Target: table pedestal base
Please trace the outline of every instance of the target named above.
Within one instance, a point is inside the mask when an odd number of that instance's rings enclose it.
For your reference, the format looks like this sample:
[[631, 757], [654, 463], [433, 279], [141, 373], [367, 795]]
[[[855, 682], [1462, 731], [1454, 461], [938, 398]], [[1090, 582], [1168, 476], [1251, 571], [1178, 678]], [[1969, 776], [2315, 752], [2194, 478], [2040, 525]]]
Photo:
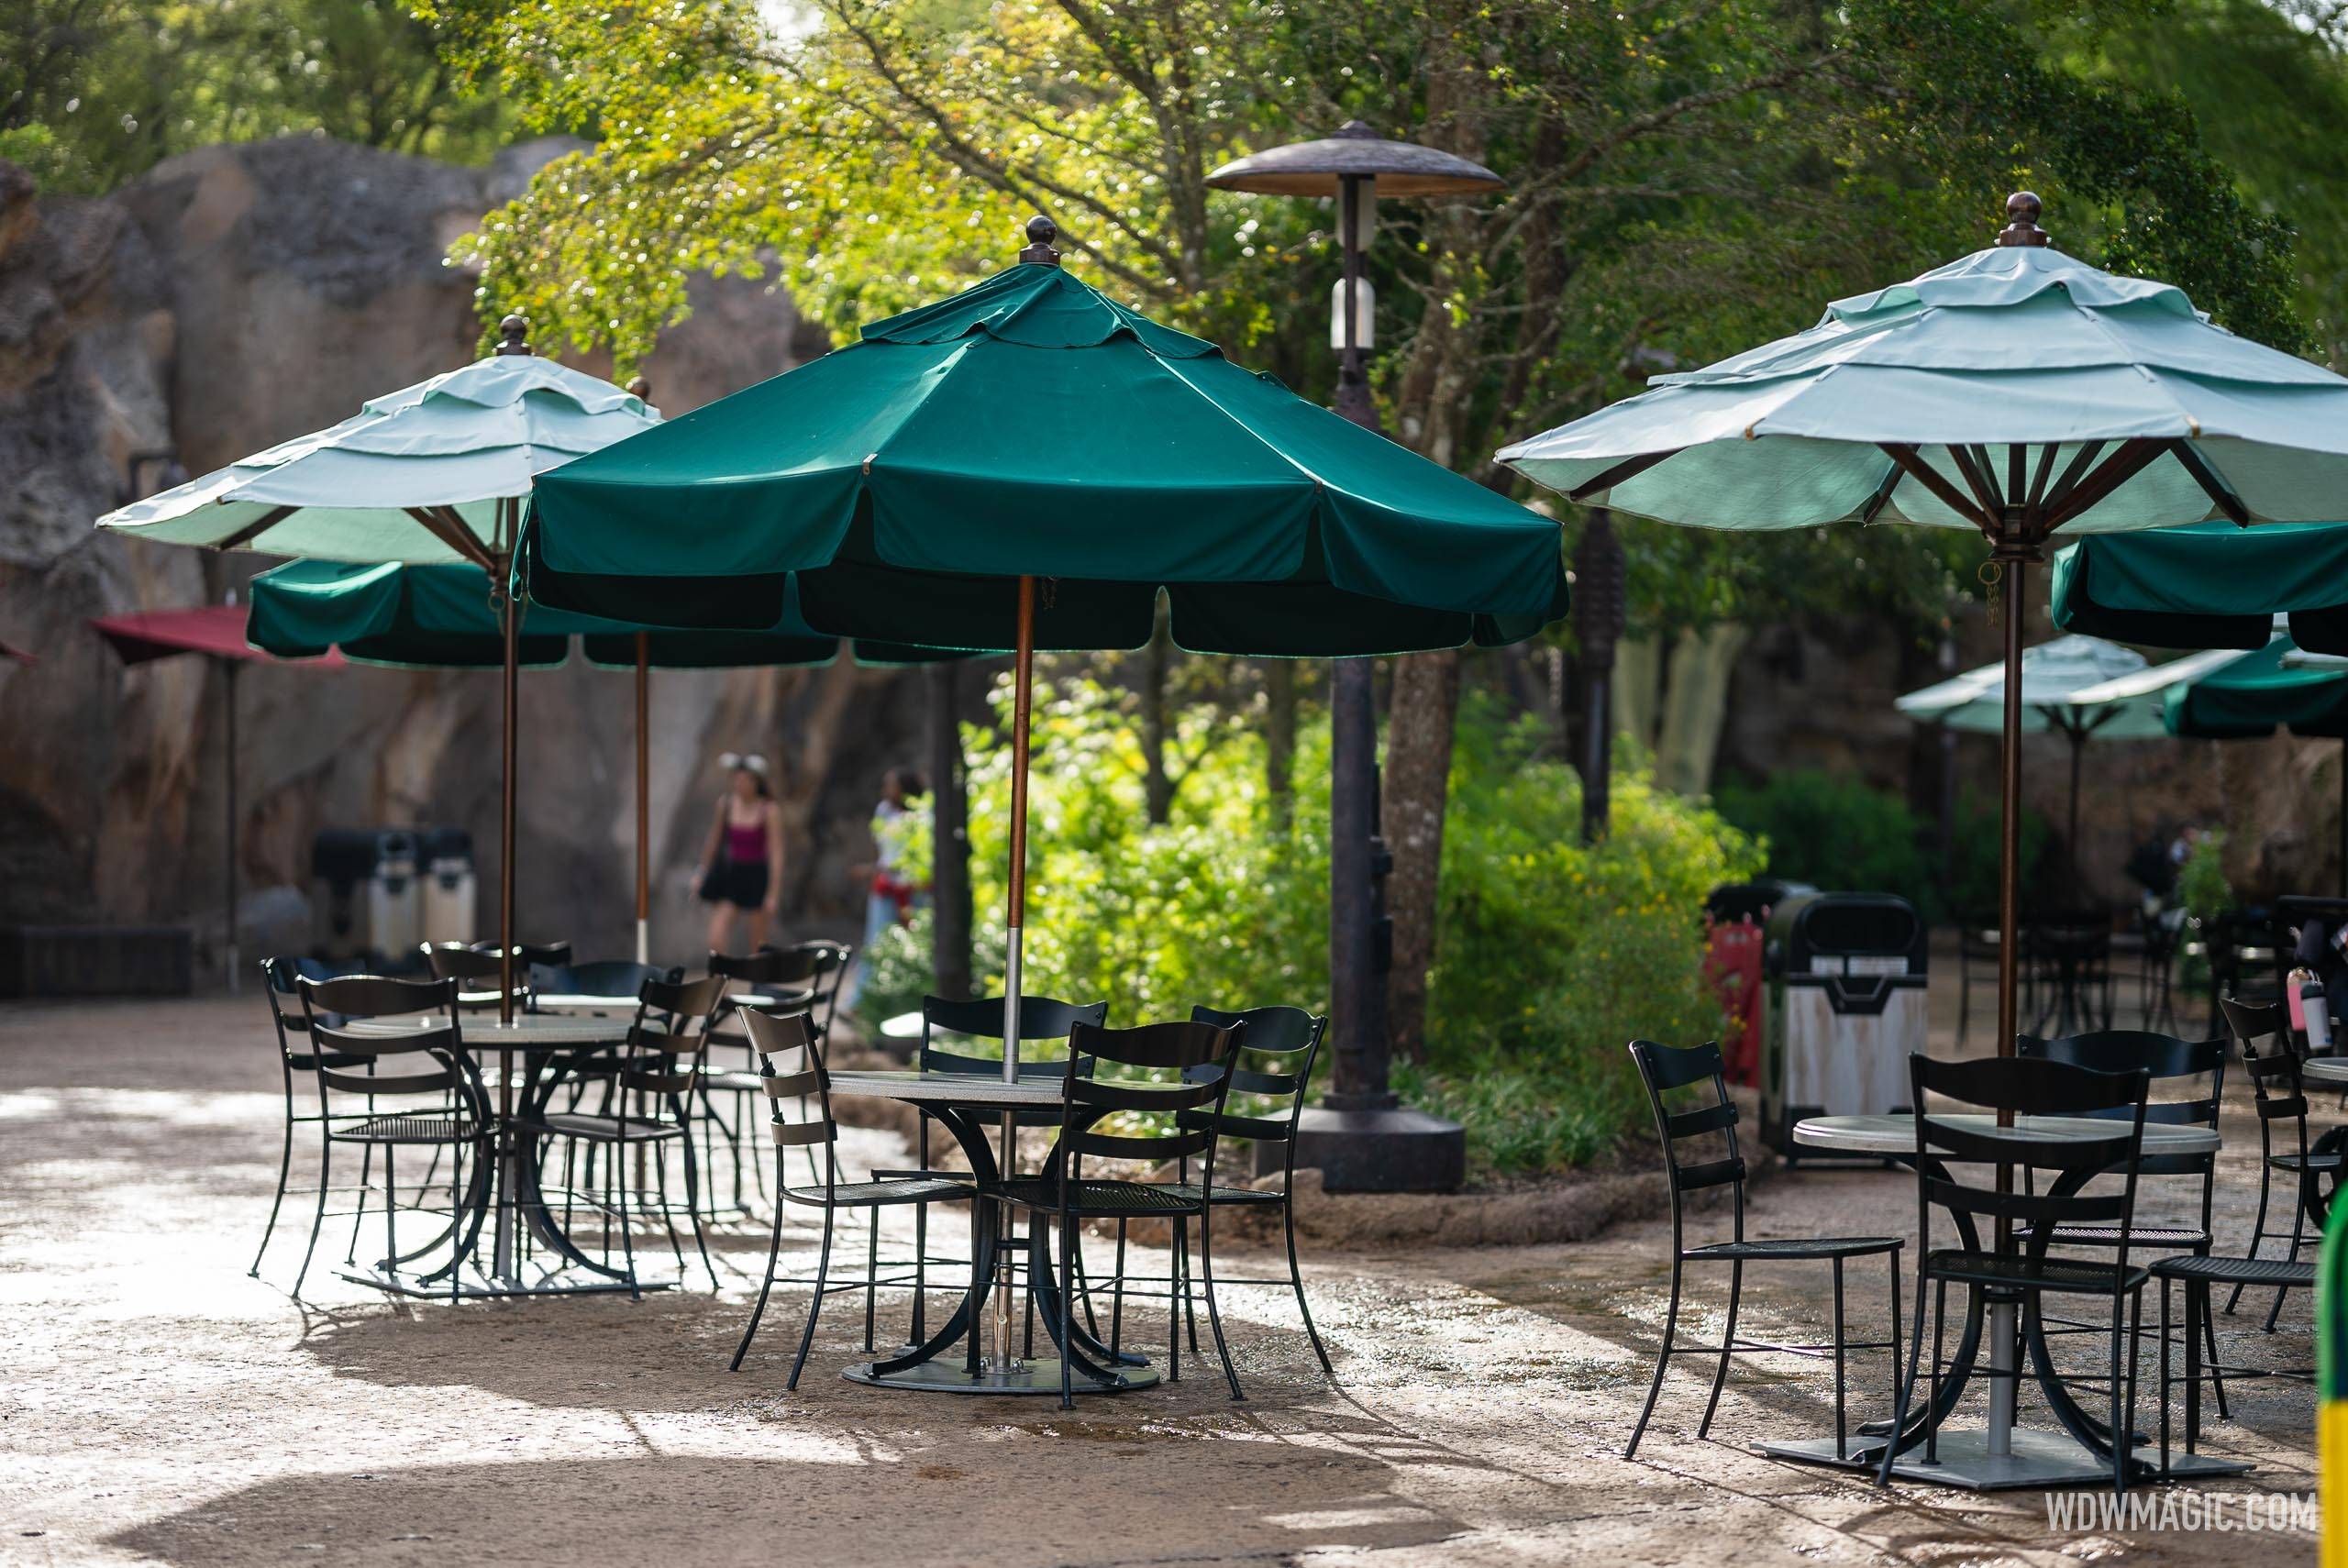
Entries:
[[[1998, 1456], [1989, 1452], [1989, 1433], [1982, 1429], [1944, 1430], [1937, 1440], [1938, 1463], [1926, 1463], [1921, 1442], [1893, 1463], [1895, 1478], [1971, 1490], [2049, 1487], [2077, 1485], [2110, 1485], [2111, 1479], [2110, 1461], [2065, 1435], [2020, 1427], [2010, 1433], [2010, 1452]], [[1755, 1451], [1768, 1457], [1872, 1472], [1879, 1462], [1880, 1439], [1855, 1439], [1840, 1454], [1832, 1437], [1794, 1442], [1755, 1444]], [[2196, 1479], [2248, 1473], [2251, 1464], [2173, 1452], [2169, 1478]], [[2148, 1464], [2157, 1461], [2157, 1450], [2140, 1450], [2139, 1457]]]
[[[841, 1374], [847, 1380], [878, 1387], [979, 1395], [1059, 1397], [1060, 1389], [1060, 1363], [1055, 1358], [1028, 1359], [1002, 1371], [985, 1370], [970, 1375], [965, 1358], [942, 1356], [893, 1372], [875, 1375], [870, 1363], [853, 1364]], [[1077, 1395], [1121, 1393], [1156, 1386], [1161, 1379], [1157, 1369], [1146, 1367], [1121, 1369], [1113, 1386], [1079, 1375], [1071, 1379], [1071, 1391]]]
[[[631, 1288], [626, 1281], [564, 1271], [529, 1271], [526, 1275], [501, 1277], [470, 1266], [462, 1270], [453, 1295], [460, 1300], [625, 1293]], [[344, 1268], [336, 1271], [336, 1277], [392, 1295], [425, 1301], [450, 1299], [452, 1291], [445, 1271], [437, 1279], [373, 1268]], [[648, 1279], [636, 1287], [646, 1294], [673, 1288], [675, 1281]]]

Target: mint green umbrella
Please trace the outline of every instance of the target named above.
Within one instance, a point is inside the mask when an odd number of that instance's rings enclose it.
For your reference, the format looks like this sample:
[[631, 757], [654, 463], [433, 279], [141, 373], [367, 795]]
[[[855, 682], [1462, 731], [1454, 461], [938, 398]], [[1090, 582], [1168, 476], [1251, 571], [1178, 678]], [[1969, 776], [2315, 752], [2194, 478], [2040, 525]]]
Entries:
[[2292, 642], [2306, 652], [2348, 654], [2348, 524], [2336, 521], [2242, 528], [2222, 522], [2122, 536], [2085, 538], [2056, 553], [2052, 576], [2052, 613], [2058, 627], [2158, 646], [2259, 650], [2267, 645], [2274, 615], [2288, 614]]
[[[2276, 637], [2264, 650], [2238, 656], [2197, 681], [2174, 688], [2165, 695], [2165, 714], [2170, 733], [2182, 736], [2226, 740], [2265, 738], [2284, 728], [2302, 737], [2348, 739], [2348, 664], [2308, 657], [2292, 637]], [[2348, 745], [2343, 745], [2341, 808], [2342, 895], [2348, 896]]]
[[[252, 580], [246, 631], [251, 646], [285, 658], [339, 652], [353, 661], [410, 668], [498, 668], [506, 661], [504, 626], [487, 573], [469, 564], [360, 566], [305, 560], [273, 569]], [[829, 664], [842, 650], [842, 639], [814, 634], [790, 605], [779, 624], [764, 632], [650, 627], [519, 602], [515, 663], [525, 668], [563, 664], [576, 640], [592, 664], [635, 671], [637, 959], [648, 962], [648, 670]], [[943, 657], [932, 650], [865, 643], [852, 648], [859, 664], [928, 663]]]
[[2056, 536], [2165, 527], [2221, 517], [2239, 523], [2335, 518], [2348, 484], [2348, 379], [2215, 327], [2172, 285], [2105, 272], [2050, 248], [2037, 197], [2024, 191], [2008, 199], [2009, 223], [1993, 247], [1902, 283], [1832, 303], [1816, 327], [1692, 372], [1656, 377], [1646, 392], [1501, 450], [1501, 459], [1571, 499], [1689, 525], [1755, 531], [1896, 521], [1979, 530], [2002, 571], [2008, 679], [2004, 684], [1999, 1049], [2011, 1052], [2016, 1019], [2021, 641], [2026, 569]]

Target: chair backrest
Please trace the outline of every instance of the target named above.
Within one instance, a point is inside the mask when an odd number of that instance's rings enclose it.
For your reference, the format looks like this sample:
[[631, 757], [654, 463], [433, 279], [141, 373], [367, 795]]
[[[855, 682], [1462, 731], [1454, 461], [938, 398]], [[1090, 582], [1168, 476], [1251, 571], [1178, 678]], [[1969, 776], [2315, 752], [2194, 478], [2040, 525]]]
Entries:
[[788, 951], [803, 955], [809, 966], [806, 983], [814, 993], [814, 1009], [818, 1015], [813, 1021], [820, 1036], [827, 1038], [836, 1012], [838, 996], [854, 950], [848, 944], [826, 939], [814, 939], [796, 944]]
[[531, 965], [527, 979], [532, 993], [541, 996], [569, 995], [615, 998], [637, 998], [648, 979], [674, 983], [683, 980], [682, 966], [660, 966], [621, 958], [558, 965]]
[[[1079, 1021], [1069, 1029], [1059, 1144], [1053, 1156], [1069, 1180], [1082, 1180], [1080, 1163], [1085, 1156], [1151, 1162], [1202, 1159], [1204, 1181], [1212, 1183], [1214, 1154], [1236, 1054], [1243, 1047], [1247, 1026], [1180, 1020], [1114, 1030]], [[1115, 1132], [1096, 1131], [1102, 1119], [1114, 1116]]]
[[2302, 1082], [2300, 1036], [2289, 1025], [2285, 1006], [2279, 1002], [2245, 1002], [2231, 996], [2220, 999], [2221, 1012], [2241, 1055], [2253, 1090], [2262, 1143], [2262, 1159], [2273, 1154], [2273, 1123], [2290, 1121], [2298, 1153], [2303, 1157], [2308, 1152], [2308, 1118], [2309, 1108]]
[[[787, 1149], [803, 1148], [818, 1182], [828, 1189], [837, 1184], [836, 1125], [829, 1098], [829, 1079], [814, 1021], [804, 1010], [780, 1014], [760, 1009], [743, 1009], [740, 1013], [749, 1043], [758, 1055], [762, 1087], [770, 1104], [771, 1142], [775, 1150], [779, 1181]], [[815, 1151], [821, 1148], [825, 1157], [817, 1161]]]
[[[482, 1010], [498, 1007], [504, 962], [497, 952], [452, 944], [426, 944], [423, 949], [434, 979], [462, 982], [459, 1006], [469, 1010]], [[513, 995], [517, 1004], [525, 1003], [530, 992], [530, 965], [518, 959], [514, 966]]]
[[[2183, 1097], [2147, 1100], [2143, 1119], [2148, 1125], [2191, 1125], [2216, 1129], [2222, 1099], [2228, 1043], [2221, 1037], [2194, 1042], [2148, 1031], [2110, 1030], [2063, 1037], [2016, 1036], [2016, 1055], [2062, 1062], [2103, 1073], [2121, 1073], [2142, 1068], [2154, 1087], [2184, 1087]], [[2203, 1178], [2204, 1229], [2217, 1160], [2215, 1151], [2198, 1154], [2145, 1156], [2139, 1164], [2142, 1176], [2192, 1176]], [[2124, 1120], [2130, 1113], [2126, 1106], [2092, 1113]]]
[[[923, 1000], [923, 1034], [915, 1063], [922, 1071], [1001, 1075], [1002, 1060], [947, 1051], [935, 1043], [938, 1033], [1000, 1042], [1003, 1039], [1004, 1003], [1002, 998], [955, 1000], [931, 995]], [[1023, 1061], [1058, 1060], [1058, 1053], [1031, 1056], [1025, 1048], [1030, 1043], [1068, 1041], [1077, 1025], [1098, 1027], [1105, 1023], [1106, 1001], [1079, 1004], [1045, 997], [1022, 996], [1018, 1021]]]
[[[1691, 1047], [1674, 1047], [1645, 1040], [1633, 1040], [1628, 1048], [1647, 1096], [1665, 1159], [1676, 1251], [1680, 1247], [1686, 1194], [1724, 1185], [1733, 1190], [1732, 1238], [1743, 1241], [1745, 1167], [1737, 1141], [1738, 1112], [1726, 1086], [1722, 1055], [1716, 1042]], [[1707, 1151], [1705, 1158], [1689, 1160], [1682, 1147], [1687, 1141], [1717, 1136], [1722, 1152]]]
[[1327, 1021], [1302, 1009], [1275, 1005], [1234, 1012], [1195, 1005], [1191, 1020], [1218, 1027], [1244, 1026], [1244, 1043], [1231, 1071], [1231, 1102], [1222, 1116], [1222, 1135], [1257, 1143], [1285, 1143], [1291, 1161], [1296, 1129]]
[[725, 983], [722, 977], [707, 976], [690, 981], [672, 981], [658, 977], [645, 978], [639, 990], [637, 1012], [621, 1052], [615, 1077], [620, 1088], [646, 1096], [673, 1099], [692, 1090], [707, 1043], [710, 1021], [720, 1006]]
[[[1936, 1206], [1962, 1217], [2025, 1221], [2032, 1226], [2029, 1253], [2041, 1256], [2062, 1224], [2118, 1225], [2117, 1265], [2125, 1268], [2151, 1074], [2143, 1068], [2110, 1073], [2037, 1055], [1939, 1061], [1916, 1053], [1910, 1058], [1919, 1192], [1919, 1249], [1930, 1251], [1930, 1214]], [[2053, 1138], [2029, 1127], [1998, 1125], [1999, 1115], [2103, 1120], [2115, 1110], [2126, 1113], [2103, 1135]], [[2020, 1168], [2027, 1178], [2021, 1192], [1972, 1185], [1946, 1173], [1949, 1166]], [[2121, 1190], [2060, 1192], [2109, 1171], [2121, 1176]], [[2050, 1191], [2037, 1190], [2036, 1176], [2048, 1176]]]
[[[574, 960], [573, 944], [567, 941], [544, 944], [516, 942], [514, 950], [517, 964], [525, 967], [536, 965], [557, 966], [571, 965]], [[496, 956], [501, 950], [494, 939], [485, 939], [470, 944], [470, 950]]]
[[[459, 982], [452, 977], [425, 982], [364, 975], [327, 978], [297, 977], [295, 983], [314, 1051], [322, 1107], [332, 1114], [330, 1091], [376, 1098], [457, 1091], [479, 1106], [481, 1102], [464, 1056], [458, 1011]], [[393, 1076], [375, 1070], [385, 1058], [420, 1055], [434, 1064], [430, 1071], [406, 1067]], [[385, 1019], [412, 1020], [412, 1026], [371, 1031], [358, 1026]]]
[[[289, 1090], [293, 1073], [311, 1071], [316, 1065], [316, 1055], [308, 1043], [309, 1020], [300, 1004], [298, 983], [301, 978], [326, 979], [337, 972], [323, 960], [304, 956], [277, 956], [263, 961], [264, 994], [270, 1007]], [[336, 1066], [355, 1066], [355, 1059], [338, 1059]], [[327, 1021], [338, 1023], [338, 1014]]]

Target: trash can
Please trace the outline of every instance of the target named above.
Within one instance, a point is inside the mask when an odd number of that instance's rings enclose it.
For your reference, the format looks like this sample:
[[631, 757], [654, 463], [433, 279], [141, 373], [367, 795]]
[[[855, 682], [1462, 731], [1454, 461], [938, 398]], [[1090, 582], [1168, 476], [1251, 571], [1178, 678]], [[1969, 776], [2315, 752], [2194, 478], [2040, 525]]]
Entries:
[[1811, 1115], [1887, 1114], [1905, 1110], [1911, 1100], [1910, 1055], [1927, 1047], [1929, 1015], [1927, 994], [1928, 933], [1911, 904], [1893, 895], [1863, 892], [1804, 892], [1777, 902], [1763, 930], [1767, 1002], [1762, 1050], [1762, 1105], [1765, 1138], [1790, 1162], [1831, 1157], [1798, 1149], [1790, 1136], [1795, 1123]]
[[1722, 1043], [1726, 1077], [1731, 1081], [1753, 1088], [1759, 1085], [1763, 1004], [1763, 926], [1772, 908], [1791, 895], [1816, 891], [1807, 884], [1764, 878], [1754, 882], [1725, 884], [1713, 889], [1705, 900], [1707, 944], [1703, 975], [1719, 999], [1726, 1021]]
[[460, 827], [438, 827], [422, 835], [421, 917], [421, 943], [470, 944], [479, 939], [477, 874], [469, 834]]
[[418, 873], [419, 846], [416, 835], [408, 830], [393, 828], [377, 831], [373, 873], [367, 889], [369, 954], [385, 969], [396, 969], [418, 962], [417, 954], [422, 940], [422, 897]]
[[332, 962], [350, 962], [361, 958], [371, 948], [369, 892], [378, 858], [379, 832], [375, 829], [326, 828], [314, 837], [312, 859], [312, 949], [315, 955]]

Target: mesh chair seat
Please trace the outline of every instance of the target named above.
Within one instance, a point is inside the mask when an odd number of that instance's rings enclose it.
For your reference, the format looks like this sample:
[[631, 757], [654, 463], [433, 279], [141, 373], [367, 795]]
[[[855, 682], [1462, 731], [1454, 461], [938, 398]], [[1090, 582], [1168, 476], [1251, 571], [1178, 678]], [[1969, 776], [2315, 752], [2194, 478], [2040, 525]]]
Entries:
[[2159, 1261], [2152, 1266], [2152, 1274], [2162, 1278], [2258, 1286], [2312, 1287], [2315, 1282], [2315, 1263], [2220, 1256], [2181, 1256]]
[[1878, 1255], [1901, 1250], [1902, 1241], [1887, 1237], [1820, 1237], [1724, 1242], [1694, 1248], [1682, 1254], [1689, 1261], [1816, 1261]]
[[1286, 1197], [1279, 1189], [1262, 1189], [1217, 1184], [1204, 1188], [1197, 1182], [1168, 1183], [1168, 1190], [1181, 1195], [1186, 1202], [1195, 1205], [1203, 1198], [1205, 1201], [1219, 1205], [1279, 1205]]
[[2124, 1271], [2112, 1264], [2062, 1258], [1944, 1250], [1930, 1253], [1923, 1264], [1924, 1277], [1982, 1285], [2001, 1285], [2061, 1294], [2111, 1295], [2139, 1289], [2150, 1276], [2147, 1269], [2130, 1264]]
[[[1091, 1218], [1140, 1218], [1194, 1212], [1200, 1203], [1195, 1192], [1186, 1193], [1175, 1184], [1081, 1179], [1069, 1187], [1068, 1210], [1072, 1215]], [[1057, 1212], [1060, 1209], [1063, 1183], [1049, 1178], [1020, 1178], [998, 1184], [987, 1189], [989, 1196], [1016, 1206]]]
[[[2208, 1232], [2197, 1227], [2145, 1226], [2123, 1227], [2115, 1222], [2067, 1222], [2055, 1225], [2047, 1240], [2054, 1246], [2119, 1246], [2124, 1235], [2130, 1248], [2170, 1248], [2191, 1249], [2210, 1245], [2211, 1239]], [[2028, 1242], [2035, 1232], [2033, 1227], [2026, 1224], [2016, 1227], [2016, 1242]]]
[[2339, 1173], [2348, 1162], [2348, 1156], [2337, 1152], [2321, 1152], [2303, 1155], [2297, 1153], [2271, 1154], [2266, 1159], [2267, 1166], [2275, 1170]]
[[756, 1072], [735, 1069], [704, 1069], [701, 1079], [707, 1089], [716, 1092], [737, 1092], [746, 1094], [762, 1093], [762, 1077]]
[[597, 1142], [637, 1142], [664, 1140], [681, 1136], [685, 1130], [675, 1121], [642, 1117], [623, 1118], [585, 1112], [554, 1111], [522, 1125], [542, 1132]]
[[790, 1202], [814, 1207], [866, 1208], [952, 1200], [971, 1197], [976, 1189], [972, 1184], [942, 1178], [897, 1178], [839, 1183], [831, 1187], [801, 1186], [783, 1188], [783, 1197]]
[[470, 1122], [453, 1114], [421, 1113], [381, 1115], [332, 1129], [331, 1135], [337, 1141], [399, 1144], [446, 1144], [470, 1142], [476, 1135]]

